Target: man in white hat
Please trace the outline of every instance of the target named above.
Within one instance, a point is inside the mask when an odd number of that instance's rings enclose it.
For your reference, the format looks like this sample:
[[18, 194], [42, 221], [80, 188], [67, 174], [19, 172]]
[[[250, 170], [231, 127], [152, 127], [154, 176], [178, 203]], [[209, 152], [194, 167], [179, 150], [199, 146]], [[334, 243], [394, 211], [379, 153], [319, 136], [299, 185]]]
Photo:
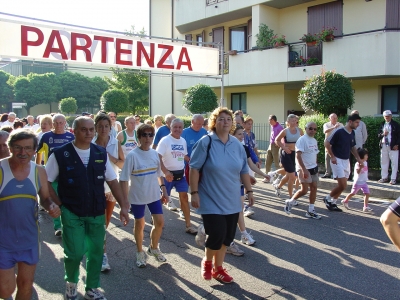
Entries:
[[[392, 113], [390, 110], [386, 110], [382, 113], [385, 120], [381, 125], [378, 136], [380, 141], [379, 143], [381, 150], [381, 179], [377, 182], [384, 183], [390, 182], [392, 185], [396, 184], [397, 173], [398, 169], [398, 162], [400, 139], [400, 125], [396, 121], [392, 120]], [[388, 177], [389, 162], [391, 162], [391, 178], [389, 182], [389, 175]]]

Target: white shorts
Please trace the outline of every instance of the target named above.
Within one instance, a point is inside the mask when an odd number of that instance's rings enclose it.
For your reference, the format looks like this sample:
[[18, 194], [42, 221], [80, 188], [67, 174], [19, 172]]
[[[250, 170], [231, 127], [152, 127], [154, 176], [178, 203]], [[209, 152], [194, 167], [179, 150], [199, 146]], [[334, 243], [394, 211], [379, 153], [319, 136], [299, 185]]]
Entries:
[[338, 164], [332, 164], [332, 161], [330, 161], [330, 163], [334, 179], [339, 178], [348, 178], [350, 174], [350, 160], [348, 159], [344, 160], [336, 157], [337, 163]]

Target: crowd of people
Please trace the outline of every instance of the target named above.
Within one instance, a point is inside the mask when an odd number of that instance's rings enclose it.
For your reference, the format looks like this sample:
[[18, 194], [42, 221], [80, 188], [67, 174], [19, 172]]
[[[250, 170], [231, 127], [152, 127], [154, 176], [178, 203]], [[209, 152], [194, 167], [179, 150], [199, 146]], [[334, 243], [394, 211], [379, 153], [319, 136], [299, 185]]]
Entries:
[[[1, 116], [0, 139], [0, 228], [0, 294], [0, 298], [9, 299], [17, 287], [17, 299], [30, 299], [36, 265], [39, 259], [38, 224], [38, 208], [47, 211], [54, 221], [54, 234], [63, 240], [66, 289], [65, 299], [76, 300], [80, 261], [86, 255], [85, 299], [106, 299], [100, 290], [100, 273], [111, 269], [106, 250], [106, 231], [117, 201], [120, 208], [120, 220], [124, 226], [129, 223], [129, 211], [134, 217], [133, 235], [136, 243], [136, 265], [140, 268], [146, 267], [148, 256], [152, 256], [160, 263], [167, 261], [167, 257], [160, 249], [159, 243], [164, 225], [163, 209], [177, 211], [185, 223], [184, 231], [195, 236], [195, 243], [205, 250], [201, 264], [201, 276], [206, 280], [215, 279], [224, 283], [231, 283], [233, 279], [223, 266], [226, 253], [241, 257], [245, 253], [234, 241], [237, 226], [240, 231], [242, 244], [254, 245], [256, 240], [246, 229], [245, 218], [254, 215], [253, 205], [255, 200], [252, 187], [256, 181], [255, 174], [264, 178], [263, 182], [271, 182], [277, 196], [281, 196], [283, 186], [287, 184], [289, 198], [283, 204], [284, 211], [290, 215], [299, 198], [309, 193], [309, 205], [304, 217], [315, 219], [322, 219], [315, 209], [319, 173], [317, 161], [318, 145], [315, 135], [318, 129], [316, 122], [308, 122], [304, 129], [298, 127], [298, 116], [291, 114], [287, 117], [285, 129], [280, 125], [275, 115], [270, 115], [271, 135], [265, 163], [265, 173], [261, 169], [261, 159], [255, 135], [252, 131], [253, 119], [239, 111], [234, 112], [220, 106], [206, 119], [200, 114], [193, 114], [190, 127], [184, 129], [184, 122], [172, 114], [154, 116], [153, 120], [141, 122], [140, 116], [134, 115], [124, 118], [124, 130], [115, 113], [100, 111], [96, 116], [85, 113], [75, 119], [70, 132], [64, 115], [60, 114], [38, 116], [35, 121], [33, 115], [19, 120], [13, 112]], [[365, 195], [363, 211], [370, 212], [368, 181], [368, 151], [363, 147], [367, 138], [367, 131], [357, 110], [349, 114], [346, 125], [338, 123], [336, 114], [331, 114], [323, 129], [326, 136], [325, 142], [326, 172], [322, 177], [336, 179], [337, 185], [323, 200], [329, 211], [342, 211], [338, 204], [349, 210], [349, 200], [361, 189]], [[400, 126], [393, 120], [391, 111], [385, 111], [379, 135], [381, 141], [382, 183], [396, 184], [398, 149], [400, 138]], [[382, 216], [381, 221], [389, 237], [400, 250], [400, 200], [396, 200]], [[145, 252], [143, 244], [146, 205], [151, 214], [152, 220], [150, 243]], [[338, 202], [350, 175], [354, 176], [352, 191], [342, 201]], [[192, 226], [190, 205], [201, 215], [202, 223], [198, 227]], [[173, 187], [179, 195], [179, 206], [175, 204], [171, 197]], [[392, 162], [392, 177], [388, 179], [389, 160]], [[16, 278], [14, 268], [17, 264], [19, 269]]]

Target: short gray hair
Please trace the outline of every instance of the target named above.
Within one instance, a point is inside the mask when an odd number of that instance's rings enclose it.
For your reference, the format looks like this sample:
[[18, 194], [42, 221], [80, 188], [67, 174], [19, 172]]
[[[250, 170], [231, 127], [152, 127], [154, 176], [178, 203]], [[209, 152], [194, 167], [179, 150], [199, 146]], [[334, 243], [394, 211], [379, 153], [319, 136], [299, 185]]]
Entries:
[[176, 123], [182, 123], [180, 124], [184, 125], [184, 123], [181, 119], [177, 118], [176, 118], [174, 119], [173, 119], [171, 123], [171, 127], [174, 127], [172, 126]]
[[13, 112], [11, 112], [7, 115], [10, 116], [16, 117], [16, 114]]
[[167, 114], [166, 116], [165, 114], [165, 121], [166, 123], [170, 123], [172, 120], [176, 118], [175, 115], [171, 114]]
[[80, 116], [76, 118], [73, 125], [73, 129], [74, 131], [78, 128], [78, 124], [79, 125], [81, 121], [88, 120], [90, 120], [94, 122], [93, 119], [87, 116]]
[[56, 119], [61, 117], [65, 120], [66, 120], [65, 115], [61, 114], [55, 114], [52, 118], [53, 123]]
[[204, 119], [203, 115], [199, 114], [194, 114], [192, 117], [192, 121], [196, 120], [201, 118], [203, 121]]

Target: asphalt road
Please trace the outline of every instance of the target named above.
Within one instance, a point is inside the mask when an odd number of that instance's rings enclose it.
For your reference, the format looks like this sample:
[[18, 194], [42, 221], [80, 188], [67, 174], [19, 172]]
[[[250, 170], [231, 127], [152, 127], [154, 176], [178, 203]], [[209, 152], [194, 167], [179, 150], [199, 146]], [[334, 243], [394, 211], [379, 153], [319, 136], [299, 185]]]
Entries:
[[[150, 257], [146, 268], [140, 269], [135, 266], [136, 249], [132, 233], [133, 219], [126, 227], [122, 227], [118, 218], [118, 208], [116, 208], [108, 232], [107, 240], [109, 261], [112, 268], [110, 272], [101, 275], [101, 285], [108, 300], [131, 299], [323, 299], [399, 299], [400, 255], [385, 234], [379, 221], [379, 217], [386, 208], [388, 203], [372, 204], [373, 214], [361, 213], [362, 203], [356, 200], [349, 203], [355, 209], [341, 213], [328, 211], [323, 204], [322, 198], [326, 193], [319, 189], [316, 209], [322, 216], [321, 220], [304, 218], [308, 200], [303, 196], [298, 207], [293, 208], [290, 217], [283, 212], [283, 201], [286, 197], [286, 189], [280, 199], [275, 196], [271, 185], [259, 182], [254, 188], [256, 199], [255, 216], [246, 219], [246, 225], [257, 242], [254, 247], [241, 244], [239, 232], [236, 233], [237, 242], [245, 252], [244, 257], [226, 256], [225, 267], [235, 280], [233, 284], [222, 284], [214, 280], [207, 282], [200, 277], [200, 264], [204, 251], [197, 247], [193, 236], [184, 232], [184, 223], [176, 212], [164, 211], [166, 225], [160, 243], [160, 247], [167, 257], [167, 263], [160, 264]], [[41, 258], [37, 268], [34, 287], [34, 299], [62, 299], [64, 294], [62, 239], [54, 236], [51, 219], [44, 213], [40, 213], [42, 248]], [[82, 262], [78, 292], [82, 299], [84, 294], [85, 264]], [[149, 245], [150, 217], [147, 213], [144, 245]], [[199, 215], [192, 212], [193, 224], [197, 225], [200, 221]], [[175, 193], [174, 202], [178, 204]]]

